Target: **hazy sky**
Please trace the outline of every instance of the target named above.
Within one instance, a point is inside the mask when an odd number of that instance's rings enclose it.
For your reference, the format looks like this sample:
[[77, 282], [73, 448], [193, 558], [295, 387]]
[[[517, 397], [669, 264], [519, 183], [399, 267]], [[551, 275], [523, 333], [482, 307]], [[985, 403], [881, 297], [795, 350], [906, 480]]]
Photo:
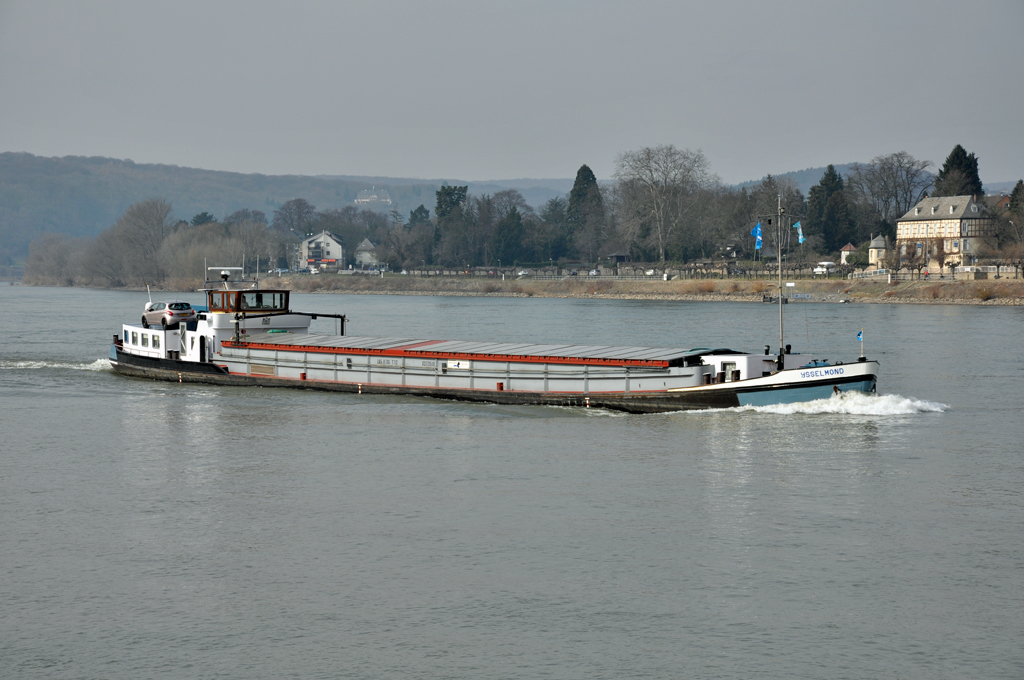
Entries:
[[24, 151], [44, 155], [96, 155], [204, 168], [273, 174], [346, 174], [478, 180], [572, 176], [586, 162], [602, 180], [612, 175], [616, 153], [664, 142], [705, 151], [715, 172], [731, 183], [807, 167], [856, 161], [899, 150], [940, 163], [957, 142], [978, 155], [984, 183], [1024, 177], [1024, 0], [835, 2], [708, 1], [340, 2], [113, 1], [0, 0], [0, 151]]

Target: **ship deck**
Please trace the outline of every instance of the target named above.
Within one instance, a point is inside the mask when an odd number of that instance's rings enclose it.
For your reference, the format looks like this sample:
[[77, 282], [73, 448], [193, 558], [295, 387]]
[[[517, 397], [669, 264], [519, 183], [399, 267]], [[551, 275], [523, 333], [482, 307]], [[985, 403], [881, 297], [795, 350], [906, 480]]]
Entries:
[[597, 345], [509, 343], [381, 337], [335, 336], [312, 334], [261, 333], [249, 336], [241, 343], [225, 342], [224, 347], [285, 350], [339, 354], [374, 355], [402, 357], [465, 359], [472, 360], [507, 361], [661, 367], [682, 365], [688, 357], [712, 354], [741, 353], [725, 349], [696, 349]]

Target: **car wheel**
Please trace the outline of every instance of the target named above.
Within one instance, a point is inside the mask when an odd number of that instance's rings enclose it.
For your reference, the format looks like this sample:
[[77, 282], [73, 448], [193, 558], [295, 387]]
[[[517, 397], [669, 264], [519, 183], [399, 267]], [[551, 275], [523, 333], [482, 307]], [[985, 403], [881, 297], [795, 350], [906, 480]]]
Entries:
[[161, 325], [164, 331], [165, 330], [166, 330], [168, 326], [166, 318], [162, 318], [161, 321]]
[[141, 319], [141, 323], [143, 328], [149, 328], [149, 324], [147, 318], [143, 315]]

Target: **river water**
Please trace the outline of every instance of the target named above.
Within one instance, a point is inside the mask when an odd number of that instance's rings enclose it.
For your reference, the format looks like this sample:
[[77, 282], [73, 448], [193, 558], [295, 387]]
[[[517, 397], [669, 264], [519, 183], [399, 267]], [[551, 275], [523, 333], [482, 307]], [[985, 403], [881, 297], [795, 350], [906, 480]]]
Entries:
[[[578, 409], [467, 404], [425, 399], [183, 385], [118, 377], [105, 361], [113, 333], [141, 314], [145, 293], [0, 286], [0, 676], [6, 678], [677, 678], [1024, 678], [1024, 356], [1024, 309], [947, 306], [797, 304], [787, 307], [787, 341], [822, 358], [852, 360], [860, 352], [855, 334], [864, 327], [866, 354], [883, 362], [878, 395], [774, 408], [636, 416]], [[761, 304], [391, 296], [296, 295], [294, 308], [348, 314], [353, 335], [758, 348], [777, 343], [777, 311]]]

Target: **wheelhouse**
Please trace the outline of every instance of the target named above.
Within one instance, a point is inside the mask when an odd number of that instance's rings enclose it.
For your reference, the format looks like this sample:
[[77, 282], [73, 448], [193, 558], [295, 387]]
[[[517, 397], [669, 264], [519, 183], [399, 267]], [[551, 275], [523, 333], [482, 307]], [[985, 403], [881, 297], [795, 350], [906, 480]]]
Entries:
[[206, 294], [209, 312], [232, 313], [273, 314], [278, 313], [283, 314], [289, 311], [289, 291], [277, 290], [208, 290]]

